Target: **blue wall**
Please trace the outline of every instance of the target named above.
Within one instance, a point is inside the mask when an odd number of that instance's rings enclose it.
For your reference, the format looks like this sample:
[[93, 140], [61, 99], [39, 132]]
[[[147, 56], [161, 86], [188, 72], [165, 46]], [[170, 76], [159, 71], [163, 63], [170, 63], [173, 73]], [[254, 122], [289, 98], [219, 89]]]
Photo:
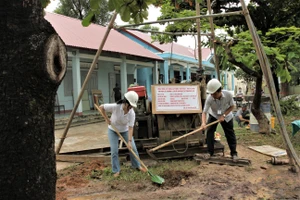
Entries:
[[151, 92], [151, 85], [153, 84], [153, 80], [152, 78], [153, 74], [152, 72], [152, 68], [139, 68], [141, 69], [137, 69], [137, 83], [141, 86], [145, 86], [147, 91], [147, 95], [151, 97], [152, 93]]

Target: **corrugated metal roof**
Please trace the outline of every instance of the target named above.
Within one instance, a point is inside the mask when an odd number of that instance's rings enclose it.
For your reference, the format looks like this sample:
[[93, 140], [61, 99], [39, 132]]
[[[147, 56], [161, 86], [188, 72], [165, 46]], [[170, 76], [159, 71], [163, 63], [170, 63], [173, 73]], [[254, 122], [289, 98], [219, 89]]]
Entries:
[[[139, 31], [129, 30], [125, 30], [129, 33], [137, 38], [142, 40], [150, 44], [156, 48], [156, 49], [160, 49], [163, 52], [170, 52], [170, 54], [172, 50], [172, 53], [189, 57], [194, 58], [198, 58], [198, 55], [197, 50], [175, 43], [173, 43], [173, 47], [172, 48], [172, 43], [162, 44], [161, 44], [158, 42], [152, 42], [152, 39], [150, 35]], [[202, 60], [206, 60], [211, 53], [211, 50], [208, 48], [202, 48]], [[196, 57], [195, 55], [196, 52]]]
[[[106, 31], [106, 27], [100, 25], [92, 24], [87, 27], [83, 27], [80, 20], [57, 14], [53, 13], [46, 12], [45, 19], [50, 22], [58, 34], [60, 36], [67, 46], [97, 50], [98, 49]], [[117, 31], [112, 29], [103, 48], [103, 52], [104, 51], [114, 52], [123, 54], [136, 56], [158, 60], [164, 60], [158, 56], [150, 51], [139, 45]]]

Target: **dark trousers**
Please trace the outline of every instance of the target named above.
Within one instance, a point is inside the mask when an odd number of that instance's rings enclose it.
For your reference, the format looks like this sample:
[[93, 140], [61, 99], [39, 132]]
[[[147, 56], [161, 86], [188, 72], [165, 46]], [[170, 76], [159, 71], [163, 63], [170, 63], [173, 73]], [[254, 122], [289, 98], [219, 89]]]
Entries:
[[[237, 155], [236, 146], [236, 138], [233, 127], [233, 119], [228, 122], [225, 121], [221, 122], [221, 125], [224, 131], [230, 151], [231, 156], [236, 155]], [[207, 137], [206, 135], [208, 152], [211, 155], [215, 154], [214, 153], [214, 134], [218, 125], [218, 122], [217, 124], [211, 125], [211, 126], [207, 128]], [[217, 120], [217, 119], [210, 115], [209, 116], [208, 120], [207, 124], [208, 124]]]

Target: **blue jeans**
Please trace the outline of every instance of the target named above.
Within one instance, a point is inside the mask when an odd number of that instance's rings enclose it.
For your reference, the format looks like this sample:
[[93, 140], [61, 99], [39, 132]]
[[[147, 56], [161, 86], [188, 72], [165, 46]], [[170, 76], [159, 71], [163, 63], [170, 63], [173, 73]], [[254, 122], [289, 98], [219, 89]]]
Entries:
[[[108, 129], [108, 136], [110, 144], [111, 156], [112, 172], [115, 173], [120, 172], [120, 165], [118, 152], [119, 150], [119, 137], [117, 133], [110, 129]], [[131, 152], [130, 151], [130, 156], [131, 164], [133, 168], [140, 168], [140, 164], [138, 160], [133, 156]], [[139, 156], [137, 150], [134, 140], [133, 136], [132, 138], [132, 142], [131, 143], [132, 149], [135, 153], [138, 157]], [[124, 132], [121, 132], [122, 137], [124, 138], [127, 143], [128, 141], [128, 131]]]

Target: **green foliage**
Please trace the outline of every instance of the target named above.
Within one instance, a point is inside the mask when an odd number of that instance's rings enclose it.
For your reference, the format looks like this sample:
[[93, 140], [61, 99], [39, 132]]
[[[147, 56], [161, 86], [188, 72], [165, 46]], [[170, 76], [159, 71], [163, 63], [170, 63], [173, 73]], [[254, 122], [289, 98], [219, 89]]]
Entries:
[[[191, 1], [181, 0], [177, 1], [169, 0], [164, 0], [160, 1], [157, 1], [157, 3], [161, 8], [161, 16], [157, 19], [159, 20], [188, 17], [194, 16], [196, 15], [195, 6], [195, 1]], [[170, 32], [180, 34], [175, 36], [162, 34], [158, 35], [159, 34], [152, 35], [154, 40], [158, 41], [161, 43], [177, 42], [177, 38], [181, 36], [186, 34], [187, 32], [192, 33], [196, 33], [197, 31], [196, 20], [185, 20], [183, 21], [177, 21], [171, 22], [167, 24], [164, 31], [166, 32]], [[204, 31], [210, 29], [210, 25], [208, 21], [208, 19], [202, 19], [200, 20], [201, 28], [202, 32], [206, 32]], [[201, 15], [206, 14], [206, 8], [200, 7], [204, 9], [202, 10], [201, 11]], [[202, 0], [201, 1], [198, 2], [202, 2]]]
[[288, 116], [292, 116], [299, 115], [300, 110], [299, 106], [295, 103], [296, 101], [296, 96], [293, 96], [285, 100], [281, 100], [279, 101], [282, 114]]
[[[296, 64], [299, 62], [300, 48], [300, 28], [292, 27], [284, 27], [280, 28], [276, 28], [272, 29], [263, 36], [260, 30], [258, 33], [260, 36], [266, 53], [270, 61], [272, 67], [272, 71], [276, 71], [275, 72], [279, 78], [280, 77], [281, 82], [288, 82], [292, 79], [291, 72], [297, 72], [299, 67], [300, 66]], [[235, 44], [231, 46], [230, 50], [236, 61], [245, 65], [250, 69], [255, 71], [260, 72], [260, 67], [254, 46], [249, 31], [245, 31], [238, 34], [234, 35], [232, 40]], [[232, 68], [228, 63], [228, 55], [225, 54], [224, 50], [221, 49], [217, 51], [221, 58], [222, 69]]]
[[109, 10], [112, 11], [116, 10], [115, 11], [120, 14], [121, 18], [124, 22], [128, 22], [130, 19], [134, 19], [133, 20], [136, 24], [141, 23], [146, 19], [148, 18], [148, 11], [149, 5], [154, 3], [154, 0], [109, 0]]
[[159, 31], [159, 27], [155, 26], [152, 26], [148, 24], [149, 25], [145, 25], [139, 28], [142, 30], [146, 30], [155, 31]]
[[108, 22], [111, 16], [111, 14], [108, 10], [108, 4], [107, 0], [75, 0], [77, 1], [69, 0], [59, 0], [60, 2], [58, 8], [53, 12], [78, 19], [83, 20], [82, 24], [85, 26], [89, 25], [91, 23], [96, 23], [102, 25], [106, 25]]
[[[250, 4], [248, 4], [250, 15], [256, 28], [261, 31], [263, 35], [270, 30], [268, 29], [279, 27], [300, 26], [300, 17], [298, 9], [300, 6], [300, 1], [280, 0], [250, 0]], [[248, 29], [244, 16], [231, 16], [229, 17], [221, 17], [215, 18], [214, 22], [219, 26], [223, 26], [227, 25], [229, 31], [229, 27], [239, 27], [240, 30], [244, 31]], [[240, 0], [228, 0], [226, 1], [216, 0], [212, 6], [214, 13], [229, 12], [240, 10], [242, 10], [240, 3]]]
[[234, 76], [239, 80], [241, 80], [248, 84], [254, 81], [255, 79], [254, 77], [250, 76], [242, 70], [239, 68], [235, 71], [235, 72]]
[[47, 6], [50, 2], [50, 0], [40, 0], [43, 8], [46, 8]]

